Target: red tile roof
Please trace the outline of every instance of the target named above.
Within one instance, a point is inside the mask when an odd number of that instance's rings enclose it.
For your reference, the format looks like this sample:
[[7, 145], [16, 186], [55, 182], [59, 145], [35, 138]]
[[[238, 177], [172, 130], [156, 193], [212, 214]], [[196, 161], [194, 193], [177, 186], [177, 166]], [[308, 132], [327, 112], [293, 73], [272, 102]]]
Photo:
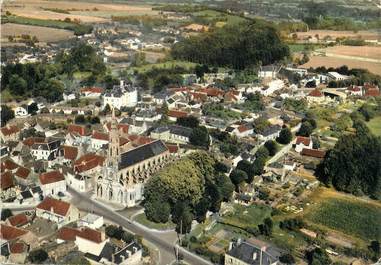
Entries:
[[316, 89], [315, 89], [309, 93], [309, 96], [316, 97], [322, 97], [323, 95], [320, 90]]
[[376, 97], [380, 95], [380, 93], [378, 89], [376, 88], [370, 88], [366, 90], [365, 95], [367, 97]]
[[28, 231], [18, 228], [4, 224], [1, 224], [0, 231], [0, 238], [6, 240], [12, 240], [20, 237], [28, 233]]
[[120, 146], [124, 146], [123, 145], [128, 143], [131, 141], [128, 139], [123, 137], [119, 137]]
[[198, 92], [190, 92], [191, 95], [193, 100], [199, 102], [203, 102], [207, 100], [207, 95], [206, 93]]
[[82, 88], [81, 91], [82, 93], [86, 92], [97, 93], [103, 93], [103, 88], [97, 87], [84, 87], [86, 88]]
[[204, 92], [205, 93], [209, 96], [212, 97], [216, 97], [223, 96], [224, 94], [224, 93], [221, 89], [210, 87], [208, 88], [207, 88], [199, 90], [200, 92]]
[[311, 139], [308, 137], [297, 136], [296, 140], [296, 144], [299, 144], [304, 143], [302, 144], [306, 146], [310, 145], [310, 143]]
[[238, 130], [240, 133], [250, 130], [247, 126], [243, 124], [244, 125], [240, 125], [238, 128]]
[[16, 176], [22, 178], [22, 179], [26, 179], [29, 175], [31, 171], [30, 169], [20, 166], [15, 173]]
[[133, 135], [129, 135], [128, 138], [129, 140], [133, 142], [133, 145], [138, 146], [150, 143], [153, 141], [152, 139], [146, 136]]
[[175, 110], [169, 110], [168, 112], [168, 116], [178, 118], [183, 117], [187, 117], [188, 115], [188, 113], [183, 111]]
[[[129, 125], [127, 124], [118, 124], [118, 127], [119, 131], [120, 131], [127, 134], [129, 130]], [[109, 132], [111, 129], [111, 122], [109, 122], [106, 125]]]
[[63, 216], [66, 216], [70, 207], [70, 204], [66, 202], [55, 199], [50, 197], [46, 197], [36, 208], [55, 213], [56, 214]]
[[23, 213], [21, 213], [14, 216], [12, 216], [7, 219], [12, 226], [20, 226], [24, 225], [28, 223], [28, 219], [26, 215]]
[[98, 166], [102, 166], [105, 159], [104, 157], [97, 155], [93, 153], [89, 153], [84, 155], [74, 162], [74, 169], [78, 172], [80, 173], [94, 168]]
[[76, 236], [80, 234], [80, 231], [76, 229], [67, 227], [62, 227], [57, 233], [57, 238], [58, 238], [65, 241], [75, 241], [76, 237]]
[[64, 175], [60, 172], [57, 170], [53, 171], [52, 171], [45, 173], [44, 173], [39, 176], [39, 179], [42, 185], [51, 184], [49, 183], [54, 183], [56, 182], [65, 180]]
[[86, 134], [86, 130], [85, 126], [78, 125], [74, 124], [70, 124], [67, 129], [69, 133], [75, 133], [81, 135], [81, 136], [85, 136]]
[[14, 182], [13, 175], [10, 171], [6, 171], [1, 173], [1, 189], [4, 190], [9, 188], [13, 186], [14, 186]]
[[23, 253], [27, 251], [28, 247], [25, 243], [21, 242], [15, 242], [10, 245], [10, 252], [13, 254], [18, 254]]
[[96, 230], [95, 230], [88, 228], [84, 228], [77, 236], [88, 240], [97, 243], [101, 243], [102, 241], [102, 233]]
[[92, 136], [93, 139], [101, 140], [105, 141], [109, 141], [109, 135], [105, 133], [102, 133], [97, 131], [93, 131]]
[[326, 153], [325, 151], [315, 149], [311, 149], [303, 148], [303, 151], [302, 149], [301, 155], [309, 156], [317, 158], [324, 158]]
[[65, 159], [71, 160], [75, 160], [77, 158], [78, 154], [78, 148], [73, 146], [63, 146], [64, 156]]
[[9, 159], [8, 159], [4, 161], [3, 164], [4, 168], [8, 170], [13, 170], [19, 167], [18, 164], [17, 164], [13, 161]]
[[166, 144], [167, 147], [170, 153], [177, 153], [179, 149], [180, 148], [176, 145], [172, 144]]
[[45, 142], [45, 138], [41, 137], [30, 137], [26, 139], [23, 142], [24, 145], [31, 146], [36, 143], [43, 143]]
[[9, 126], [3, 127], [0, 129], [2, 133], [4, 136], [8, 136], [19, 132], [21, 130], [18, 127], [13, 125], [14, 126]]

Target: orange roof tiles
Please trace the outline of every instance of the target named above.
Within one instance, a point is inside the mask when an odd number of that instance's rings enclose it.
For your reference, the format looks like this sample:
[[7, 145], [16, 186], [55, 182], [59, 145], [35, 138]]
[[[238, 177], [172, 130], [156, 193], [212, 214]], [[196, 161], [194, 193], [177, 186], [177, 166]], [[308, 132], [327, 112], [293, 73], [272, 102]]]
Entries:
[[84, 229], [80, 231], [80, 232], [77, 236], [88, 240], [97, 243], [101, 243], [102, 241], [102, 236], [101, 232], [88, 228], [84, 228]]
[[20, 166], [15, 173], [16, 176], [22, 178], [22, 179], [26, 179], [29, 175], [31, 171], [30, 169]]
[[311, 139], [308, 137], [297, 136], [296, 140], [296, 144], [300, 144], [302, 143], [306, 146], [310, 145], [310, 143]]
[[31, 146], [36, 143], [43, 143], [45, 142], [45, 138], [41, 137], [30, 137], [26, 139], [23, 142], [24, 145]]
[[55, 199], [50, 197], [46, 197], [36, 208], [55, 213], [56, 214], [63, 216], [66, 216], [70, 207], [70, 204], [66, 202]]
[[79, 230], [72, 228], [66, 227], [62, 227], [57, 233], [57, 238], [62, 239], [60, 240], [71, 241], [75, 241], [76, 237], [80, 232]]
[[188, 115], [188, 113], [183, 111], [175, 110], [169, 110], [168, 112], [168, 116], [178, 118], [183, 117], [187, 117]]
[[86, 88], [82, 88], [81, 91], [82, 93], [86, 92], [97, 93], [103, 93], [103, 88], [97, 87], [84, 87]]
[[89, 153], [84, 155], [74, 162], [74, 169], [78, 172], [80, 173], [94, 168], [102, 165], [105, 159], [104, 157], [97, 155], [93, 153]]
[[44, 185], [57, 182], [60, 181], [64, 181], [65, 179], [62, 173], [57, 170], [53, 171], [52, 171], [45, 173], [41, 174], [39, 177], [40, 182]]
[[303, 151], [302, 149], [301, 155], [309, 156], [317, 158], [324, 158], [326, 153], [325, 151], [315, 149], [311, 149], [303, 148]]
[[4, 190], [9, 188], [13, 186], [14, 186], [14, 182], [13, 175], [10, 171], [6, 171], [6, 172], [1, 173], [1, 189]]
[[19, 132], [21, 130], [18, 127], [13, 125], [14, 126], [9, 126], [3, 127], [0, 129], [3, 135], [8, 136]]
[[12, 226], [20, 226], [24, 225], [28, 223], [28, 219], [26, 215], [23, 213], [21, 213], [14, 216], [12, 216], [7, 219]]
[[18, 166], [18, 164], [17, 164], [13, 161], [9, 159], [5, 160], [3, 163], [3, 167], [4, 165], [5, 169], [9, 170], [13, 170], [17, 168]]
[[4, 224], [1, 224], [0, 229], [0, 238], [6, 240], [13, 240], [18, 238], [28, 233], [28, 231], [18, 228]]
[[25, 243], [21, 242], [15, 242], [10, 245], [10, 251], [12, 254], [16, 254], [23, 253], [27, 251], [28, 247]]
[[78, 125], [74, 124], [70, 124], [67, 129], [69, 133], [76, 133], [82, 136], [85, 136], [86, 134], [86, 130], [85, 126]]
[[321, 91], [317, 89], [315, 89], [309, 93], [309, 96], [316, 97], [322, 97], [323, 95]]
[[71, 160], [75, 160], [77, 158], [78, 154], [78, 148], [73, 146], [63, 146], [64, 156], [65, 159]]

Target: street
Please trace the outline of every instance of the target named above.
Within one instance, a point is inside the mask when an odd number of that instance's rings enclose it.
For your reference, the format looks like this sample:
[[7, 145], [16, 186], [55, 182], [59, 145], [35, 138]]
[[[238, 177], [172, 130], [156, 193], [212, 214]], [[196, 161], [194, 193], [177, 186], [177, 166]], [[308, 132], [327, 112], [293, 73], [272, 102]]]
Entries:
[[[160, 260], [159, 264], [169, 264], [175, 260], [175, 242], [168, 240], [168, 237], [167, 233], [175, 233], [173, 232], [153, 232], [143, 226], [132, 223], [129, 219], [99, 203], [91, 199], [88, 194], [83, 194], [76, 191], [69, 187], [67, 191], [73, 196], [72, 203], [82, 210], [90, 212], [100, 215], [109, 220], [136, 234], [141, 235], [145, 239], [156, 246], [160, 252]], [[212, 263], [182, 248], [179, 248], [179, 252], [183, 255], [185, 262], [195, 265], [211, 265]], [[174, 238], [171, 235], [169, 238]]]

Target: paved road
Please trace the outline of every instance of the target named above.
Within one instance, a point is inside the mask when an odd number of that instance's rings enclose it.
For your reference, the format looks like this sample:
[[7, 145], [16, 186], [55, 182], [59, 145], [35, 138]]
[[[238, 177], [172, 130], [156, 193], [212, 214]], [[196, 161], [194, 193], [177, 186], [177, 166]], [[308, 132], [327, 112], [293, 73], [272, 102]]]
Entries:
[[[165, 235], [160, 233], [161, 232], [155, 233], [144, 227], [133, 223], [125, 217], [105, 206], [95, 201], [90, 198], [89, 194], [84, 193], [84, 194], [78, 192], [69, 187], [68, 190], [73, 197], [72, 202], [74, 204], [81, 210], [90, 211], [102, 216], [107, 219], [117, 224], [134, 233], [142, 236], [148, 241], [155, 245], [159, 249], [160, 253], [160, 264], [168, 264], [175, 260], [175, 242], [171, 242], [167, 240]], [[179, 253], [183, 254], [185, 261], [190, 264], [197, 265], [210, 265], [213, 264], [196, 255], [182, 248], [179, 248]]]

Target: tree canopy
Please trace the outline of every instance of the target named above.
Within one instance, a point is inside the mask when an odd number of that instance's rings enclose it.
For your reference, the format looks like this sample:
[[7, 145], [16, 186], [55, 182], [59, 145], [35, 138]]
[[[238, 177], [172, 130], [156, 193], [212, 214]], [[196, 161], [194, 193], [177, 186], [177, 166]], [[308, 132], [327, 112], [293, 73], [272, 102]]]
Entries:
[[289, 55], [289, 49], [281, 40], [275, 28], [269, 24], [258, 20], [245, 22], [235, 25], [228, 25], [224, 27], [215, 29], [214, 31], [208, 32], [185, 39], [175, 44], [171, 52], [172, 56], [177, 59], [187, 60], [195, 62], [217, 66], [231, 67], [237, 69], [243, 69], [259, 65], [260, 64], [265, 65], [273, 63], [280, 60]]
[[360, 195], [363, 193], [379, 199], [381, 199], [381, 139], [371, 134], [365, 123], [360, 120], [356, 120], [353, 127], [357, 130], [354, 135], [342, 135], [339, 139], [334, 148], [328, 152], [323, 162], [317, 167], [317, 174], [321, 181], [327, 184], [332, 184], [336, 189]]

